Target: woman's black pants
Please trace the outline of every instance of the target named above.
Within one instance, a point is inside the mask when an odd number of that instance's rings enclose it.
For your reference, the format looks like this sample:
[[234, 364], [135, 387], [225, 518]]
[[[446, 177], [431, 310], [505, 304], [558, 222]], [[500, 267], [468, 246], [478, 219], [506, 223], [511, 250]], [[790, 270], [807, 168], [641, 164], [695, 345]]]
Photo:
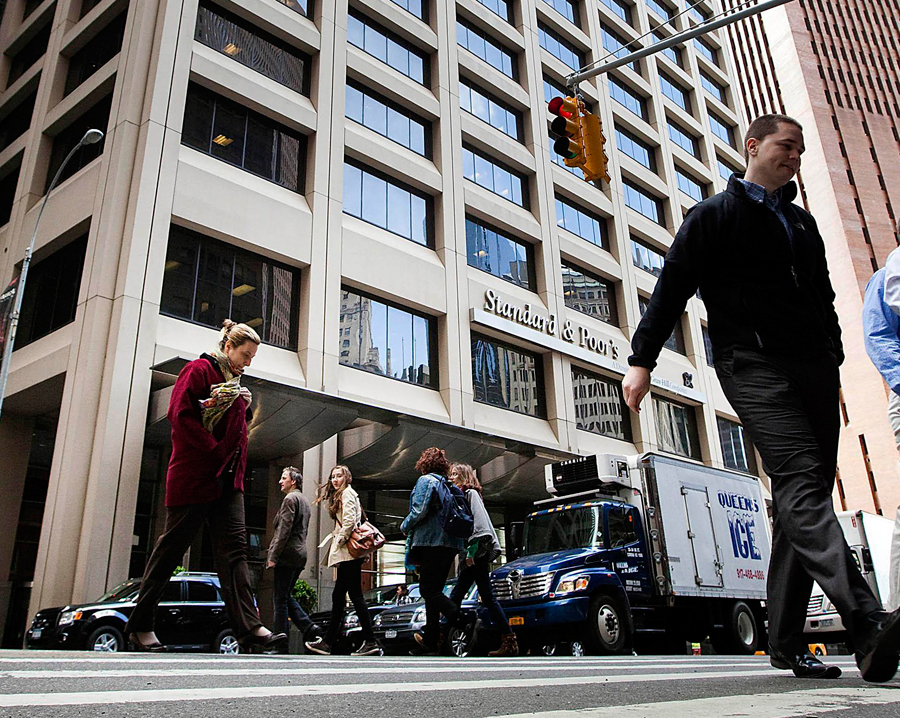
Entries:
[[345, 598], [349, 596], [358, 617], [363, 639], [367, 641], [374, 641], [374, 636], [370, 614], [361, 589], [361, 570], [364, 559], [338, 562], [336, 572], [336, 580], [332, 593], [332, 608], [326, 641], [330, 645], [334, 645], [340, 636], [346, 612], [346, 605]]

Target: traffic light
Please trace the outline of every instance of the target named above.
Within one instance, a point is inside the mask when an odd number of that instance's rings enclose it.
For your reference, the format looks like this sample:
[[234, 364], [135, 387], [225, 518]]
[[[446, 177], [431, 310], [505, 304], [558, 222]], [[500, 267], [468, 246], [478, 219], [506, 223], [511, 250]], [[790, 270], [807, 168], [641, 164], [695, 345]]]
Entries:
[[558, 137], [553, 146], [553, 150], [564, 158], [565, 164], [570, 167], [581, 167], [585, 165], [586, 159], [582, 137], [582, 133], [579, 101], [571, 97], [554, 97], [549, 101], [548, 110], [557, 117], [551, 122], [551, 132]]
[[585, 164], [582, 168], [586, 181], [594, 181], [602, 178], [607, 182], [611, 181], [607, 169], [608, 159], [604, 150], [606, 139], [603, 134], [600, 117], [586, 112], [581, 118], [582, 141], [586, 160]]

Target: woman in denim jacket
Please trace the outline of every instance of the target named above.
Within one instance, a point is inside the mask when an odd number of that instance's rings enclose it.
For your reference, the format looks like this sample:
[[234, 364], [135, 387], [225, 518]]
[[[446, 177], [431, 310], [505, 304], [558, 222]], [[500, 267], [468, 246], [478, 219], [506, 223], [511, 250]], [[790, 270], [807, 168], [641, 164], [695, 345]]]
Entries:
[[464, 549], [465, 541], [448, 535], [444, 530], [439, 518], [440, 502], [436, 489], [440, 482], [446, 480], [450, 467], [443, 450], [432, 446], [423, 452], [415, 467], [420, 476], [411, 494], [409, 513], [401, 525], [401, 530], [407, 537], [407, 564], [415, 566], [420, 576], [420, 593], [426, 604], [426, 621], [423, 633], [416, 633], [415, 639], [423, 649], [419, 652], [424, 655], [438, 653], [442, 640], [440, 633], [440, 615], [444, 614], [449, 626], [457, 625], [460, 612], [456, 605], [442, 592], [455, 556]]

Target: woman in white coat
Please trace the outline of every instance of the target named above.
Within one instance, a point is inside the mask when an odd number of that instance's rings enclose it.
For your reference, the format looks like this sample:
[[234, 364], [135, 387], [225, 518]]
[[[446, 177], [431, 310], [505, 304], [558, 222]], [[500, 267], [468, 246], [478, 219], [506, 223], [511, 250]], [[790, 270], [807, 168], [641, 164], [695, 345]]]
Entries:
[[347, 544], [352, 531], [361, 523], [362, 509], [358, 494], [351, 487], [352, 476], [347, 466], [339, 465], [332, 469], [329, 480], [319, 487], [316, 504], [324, 503], [335, 524], [333, 531], [319, 547], [330, 541], [326, 565], [336, 568], [336, 577], [332, 595], [332, 610], [327, 634], [305, 644], [308, 651], [330, 656], [332, 647], [340, 636], [346, 612], [346, 599], [348, 595], [355, 608], [362, 632], [363, 644], [351, 655], [360, 656], [379, 654], [381, 649], [375, 640], [369, 611], [362, 593], [361, 582], [361, 570], [364, 559], [356, 559], [350, 554]]

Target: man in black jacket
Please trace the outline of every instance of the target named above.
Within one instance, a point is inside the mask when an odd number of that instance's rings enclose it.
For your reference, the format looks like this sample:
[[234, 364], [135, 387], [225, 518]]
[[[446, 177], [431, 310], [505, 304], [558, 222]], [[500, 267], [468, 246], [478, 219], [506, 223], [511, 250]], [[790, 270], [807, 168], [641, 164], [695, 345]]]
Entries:
[[773, 489], [773, 544], [767, 584], [771, 665], [806, 678], [837, 678], [841, 669], [823, 664], [807, 652], [803, 629], [813, 581], [817, 581], [839, 612], [855, 646], [857, 663], [866, 681], [889, 681], [897, 670], [900, 645], [900, 612], [885, 613], [857, 568], [833, 510], [831, 495], [835, 479], [840, 425], [838, 412], [839, 366], [843, 359], [841, 335], [821, 236], [811, 215], [792, 202], [798, 191], [793, 181], [804, 150], [802, 128], [796, 120], [782, 115], [765, 115], [752, 122], [745, 137], [746, 175], [733, 174], [725, 191], [695, 206], [686, 217], [673, 242], [648, 307], [632, 339], [631, 367], [623, 381], [624, 398], [635, 413], [650, 387], [650, 375], [661, 350], [691, 296], [699, 289], [707, 311], [716, 372], [725, 394], [760, 453]]

